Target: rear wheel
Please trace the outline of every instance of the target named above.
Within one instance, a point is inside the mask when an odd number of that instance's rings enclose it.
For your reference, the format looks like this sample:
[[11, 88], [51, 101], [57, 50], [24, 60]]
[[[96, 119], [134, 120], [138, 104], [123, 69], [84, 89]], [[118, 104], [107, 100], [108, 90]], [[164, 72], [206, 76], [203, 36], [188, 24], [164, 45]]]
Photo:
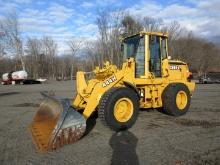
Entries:
[[137, 118], [138, 114], [139, 106], [139, 101], [138, 96], [134, 90], [127, 88], [112, 88], [104, 94], [100, 102], [98, 111], [99, 117], [102, 121], [104, 124], [109, 126], [116, 131], [130, 128], [135, 122]]
[[163, 102], [163, 108], [165, 112], [171, 115], [176, 116], [180, 116], [184, 114], [189, 110], [191, 99], [190, 93], [188, 88], [186, 85], [179, 83], [177, 84], [172, 84], [168, 85], [164, 91], [162, 96]]

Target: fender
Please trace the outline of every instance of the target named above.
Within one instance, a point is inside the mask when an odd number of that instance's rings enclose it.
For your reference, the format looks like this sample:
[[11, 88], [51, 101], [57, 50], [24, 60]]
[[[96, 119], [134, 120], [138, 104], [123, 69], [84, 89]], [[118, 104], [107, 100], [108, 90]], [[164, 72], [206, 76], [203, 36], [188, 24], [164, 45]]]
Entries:
[[123, 81], [125, 86], [133, 90], [134, 92], [135, 90], [135, 94], [136, 92], [140, 100], [140, 94], [137, 88], [136, 87], [136, 86], [129, 82], [125, 81]]
[[123, 78], [125, 74], [123, 69], [122, 71], [119, 71], [115, 74], [107, 78], [103, 81], [101, 81], [95, 85], [93, 90], [91, 94], [86, 100], [87, 103], [85, 107], [83, 112], [83, 116], [87, 119], [96, 109], [103, 94], [110, 89], [120, 82]]

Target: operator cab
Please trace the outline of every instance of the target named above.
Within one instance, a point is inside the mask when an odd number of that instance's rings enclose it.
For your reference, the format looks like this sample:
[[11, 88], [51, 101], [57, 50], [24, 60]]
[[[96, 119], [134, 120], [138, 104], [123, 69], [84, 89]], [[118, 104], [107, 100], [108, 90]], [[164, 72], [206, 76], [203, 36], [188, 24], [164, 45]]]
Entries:
[[167, 44], [167, 35], [166, 35], [162, 33], [140, 32], [141, 33], [125, 38], [123, 41], [123, 53], [124, 59], [133, 58], [134, 58], [135, 62], [135, 76], [136, 78], [140, 78], [146, 74], [145, 72], [148, 71], [152, 73], [155, 77], [162, 77], [162, 73], [161, 68], [162, 61], [168, 57]]

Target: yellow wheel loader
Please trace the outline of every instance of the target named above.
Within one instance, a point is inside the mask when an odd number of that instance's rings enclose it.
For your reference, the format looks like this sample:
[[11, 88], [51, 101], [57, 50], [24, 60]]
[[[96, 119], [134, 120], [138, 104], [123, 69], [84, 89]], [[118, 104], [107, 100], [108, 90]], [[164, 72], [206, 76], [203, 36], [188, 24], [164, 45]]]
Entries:
[[194, 91], [195, 83], [191, 82], [191, 74], [186, 63], [178, 60], [171, 60], [168, 54], [168, 38], [167, 34], [152, 32], [141, 32], [137, 34], [123, 39], [122, 46], [124, 61], [120, 70], [108, 62], [105, 63], [103, 68], [96, 67], [93, 72], [93, 77], [89, 80], [85, 79], [85, 72], [77, 72], [76, 81], [76, 85], [77, 93], [74, 99], [71, 101], [67, 99], [60, 99], [44, 94], [45, 99], [41, 104], [30, 125], [30, 129], [33, 140], [36, 145], [38, 150], [43, 151], [53, 150], [66, 144], [74, 142], [79, 139], [84, 135], [86, 128], [86, 120], [96, 111], [98, 111], [98, 115], [104, 124], [117, 131], [120, 130], [129, 129], [135, 123], [140, 108], [162, 108], [168, 114], [175, 116], [179, 116], [184, 114], [189, 110], [192, 92]]

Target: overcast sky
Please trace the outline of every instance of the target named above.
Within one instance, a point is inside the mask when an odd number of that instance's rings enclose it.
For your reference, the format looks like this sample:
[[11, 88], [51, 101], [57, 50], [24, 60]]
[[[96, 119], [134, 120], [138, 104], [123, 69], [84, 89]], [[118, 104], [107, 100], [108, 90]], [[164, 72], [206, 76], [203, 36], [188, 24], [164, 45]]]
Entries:
[[97, 32], [97, 28], [95, 24], [96, 14], [99, 9], [108, 8], [112, 8], [123, 9], [134, 15], [141, 17], [146, 16], [157, 18], [161, 18], [166, 22], [168, 22], [176, 20], [183, 26], [197, 34], [209, 39], [220, 40], [220, 0], [161, 0], [152, 1], [146, 0], [0, 0], [0, 18], [10, 11], [16, 10], [19, 16], [22, 33], [23, 36], [34, 36], [38, 37], [44, 35], [52, 36], [58, 43], [60, 53], [64, 52], [67, 48], [65, 43], [71, 36], [75, 36], [93, 38]]

